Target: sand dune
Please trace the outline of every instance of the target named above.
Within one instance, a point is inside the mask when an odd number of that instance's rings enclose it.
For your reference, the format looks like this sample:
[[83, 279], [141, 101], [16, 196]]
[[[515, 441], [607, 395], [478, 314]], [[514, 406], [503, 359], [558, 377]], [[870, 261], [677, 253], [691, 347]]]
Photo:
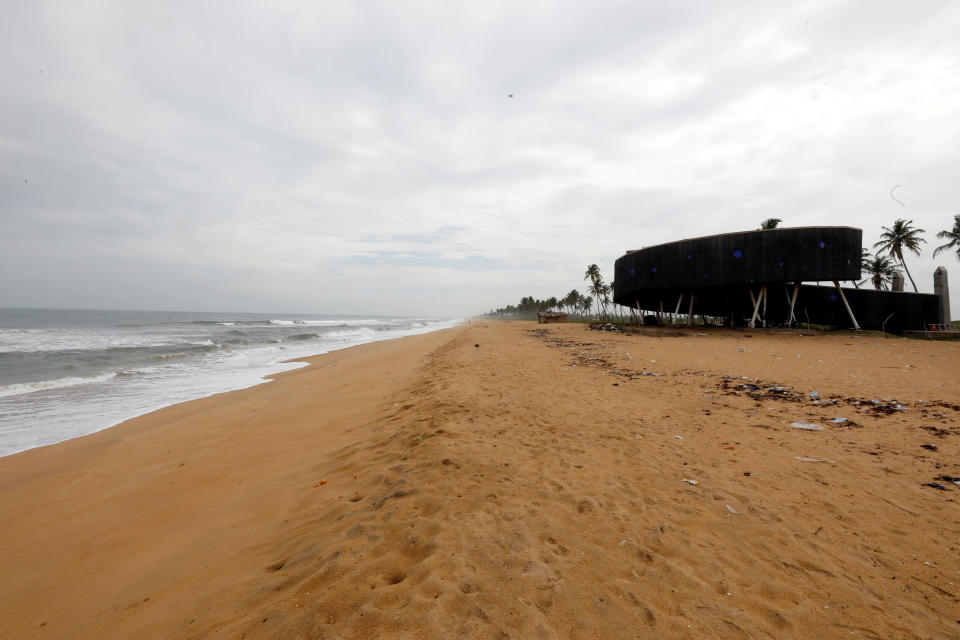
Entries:
[[[460, 328], [327, 354], [267, 385], [171, 407], [95, 435], [0, 460], [0, 636], [15, 638], [382, 638], [405, 637], [628, 638], [960, 638], [960, 487], [945, 479], [960, 476], [960, 345], [864, 335], [808, 336], [723, 331], [663, 338], [591, 332], [580, 326], [474, 322]], [[803, 422], [823, 428], [816, 431], [791, 426]]]

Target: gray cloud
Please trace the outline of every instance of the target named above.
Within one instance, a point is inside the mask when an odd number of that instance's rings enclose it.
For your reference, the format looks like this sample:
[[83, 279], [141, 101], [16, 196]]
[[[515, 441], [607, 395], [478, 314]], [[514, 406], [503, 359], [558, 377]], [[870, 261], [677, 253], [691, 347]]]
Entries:
[[[596, 261], [606, 273], [624, 250], [694, 235], [754, 228], [766, 217], [781, 217], [787, 225], [844, 224], [861, 227], [869, 245], [899, 216], [926, 228], [930, 250], [909, 264], [919, 284], [930, 291], [932, 270], [952, 257], [931, 258], [935, 232], [949, 226], [960, 205], [955, 169], [960, 163], [960, 11], [953, 3], [805, 2], [783, 7], [767, 3], [465, 3], [280, 3], [267, 10], [255, 4], [63, 2], [8, 2], [0, 36], [0, 271], [0, 305], [459, 314], [482, 311], [528, 295], [558, 295], [579, 284], [584, 265]], [[888, 198], [893, 184], [908, 207]]]

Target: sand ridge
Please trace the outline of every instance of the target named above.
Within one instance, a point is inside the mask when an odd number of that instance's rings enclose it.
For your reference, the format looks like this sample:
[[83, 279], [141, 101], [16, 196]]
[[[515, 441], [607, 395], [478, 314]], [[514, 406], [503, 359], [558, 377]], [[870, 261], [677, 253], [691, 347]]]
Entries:
[[[89, 484], [70, 500], [87, 501], [81, 514], [62, 502], [49, 502], [29, 525], [80, 541], [65, 548], [29, 539], [28, 530], [3, 530], [0, 625], [18, 637], [341, 638], [407, 637], [754, 638], [953, 638], [960, 635], [959, 487], [927, 488], [939, 476], [960, 477], [957, 345], [863, 335], [807, 336], [722, 331], [665, 338], [608, 334], [570, 326], [475, 322], [454, 330], [331, 354], [266, 386], [183, 405], [144, 418], [77, 451], [42, 451], [87, 477], [111, 469], [120, 447], [133, 478], [112, 500], [102, 495], [109, 483]], [[31, 501], [55, 498], [62, 475], [27, 475], [15, 455], [1, 464], [1, 514]], [[154, 515], [150, 487], [196, 466], [184, 493], [157, 495], [173, 504]], [[64, 606], [125, 542], [131, 547], [100, 586], [70, 609]], [[184, 467], [142, 465], [160, 446], [187, 450]], [[126, 540], [109, 538], [117, 523], [139, 518], [146, 523]], [[790, 426], [801, 419], [824, 428], [811, 432]], [[31, 580], [19, 576], [41, 565]]]

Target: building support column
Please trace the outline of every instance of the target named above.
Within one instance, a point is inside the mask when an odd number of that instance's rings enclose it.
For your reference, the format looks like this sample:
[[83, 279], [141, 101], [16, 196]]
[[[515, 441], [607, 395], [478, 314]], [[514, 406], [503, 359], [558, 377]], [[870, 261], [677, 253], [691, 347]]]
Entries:
[[794, 284], [793, 291], [790, 300], [790, 304], [787, 324], [792, 326], [792, 325], [796, 320], [795, 313], [794, 313], [796, 301], [801, 284], [802, 283], [798, 282]]
[[693, 322], [693, 315], [692, 313], [693, 309], [694, 297], [694, 293], [691, 291], [689, 294], [689, 299], [687, 315], [687, 327], [692, 326]]
[[859, 331], [860, 327], [854, 315], [842, 290], [838, 281], [834, 280], [833, 282], [853, 324], [855, 330]]
[[751, 328], [755, 328], [757, 319], [759, 314], [760, 305], [763, 301], [766, 295], [766, 287], [765, 285], [760, 288], [759, 294], [755, 296], [752, 290], [752, 287], [748, 289], [754, 309], [751, 319], [748, 326]]

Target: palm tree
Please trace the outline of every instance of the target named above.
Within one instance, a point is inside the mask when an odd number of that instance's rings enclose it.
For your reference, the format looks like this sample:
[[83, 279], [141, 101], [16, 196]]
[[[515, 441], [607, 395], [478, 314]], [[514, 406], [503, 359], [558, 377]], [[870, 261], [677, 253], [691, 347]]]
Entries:
[[[869, 271], [870, 266], [873, 256], [867, 248], [861, 247], [861, 264], [860, 266], [862, 274]], [[858, 282], [854, 280], [853, 285], [857, 288], [867, 280], [865, 279]]]
[[598, 280], [602, 279], [598, 266], [595, 264], [590, 264], [586, 270], [584, 280], [590, 280], [595, 283]]
[[871, 256], [863, 268], [866, 273], [870, 276], [870, 280], [876, 290], [886, 290], [888, 289], [893, 277], [897, 272], [894, 264], [891, 259], [878, 253], [877, 255]]
[[936, 237], [950, 241], [945, 244], [940, 246], [935, 249], [933, 255], [935, 257], [942, 251], [954, 251], [959, 261], [960, 259], [960, 214], [956, 214], [954, 217], [953, 229], [949, 231], [945, 230], [939, 232]]
[[600, 309], [601, 301], [603, 304], [603, 315], [606, 315], [606, 306], [609, 300], [610, 287], [603, 282], [603, 278], [596, 264], [590, 264], [586, 270], [584, 279], [591, 279], [591, 286], [587, 288], [589, 292], [594, 295], [597, 303], [598, 316], [600, 316]]
[[903, 249], [913, 252], [916, 256], [920, 256], [920, 243], [927, 241], [919, 237], [921, 233], [925, 233], [924, 229], [912, 228], [912, 220], [908, 221], [901, 219], [897, 219], [891, 228], [883, 227], [884, 232], [879, 242], [875, 243], [874, 248], [879, 248], [898, 261], [906, 273], [915, 291], [918, 292], [916, 285], [905, 263], [903, 256]]
[[572, 289], [563, 299], [563, 304], [571, 309], [571, 313], [575, 313], [579, 307], [579, 302], [580, 294], [576, 289]]
[[768, 218], [761, 223], [760, 229], [763, 230], [773, 229], [777, 228], [779, 224], [783, 220], [776, 218]]

